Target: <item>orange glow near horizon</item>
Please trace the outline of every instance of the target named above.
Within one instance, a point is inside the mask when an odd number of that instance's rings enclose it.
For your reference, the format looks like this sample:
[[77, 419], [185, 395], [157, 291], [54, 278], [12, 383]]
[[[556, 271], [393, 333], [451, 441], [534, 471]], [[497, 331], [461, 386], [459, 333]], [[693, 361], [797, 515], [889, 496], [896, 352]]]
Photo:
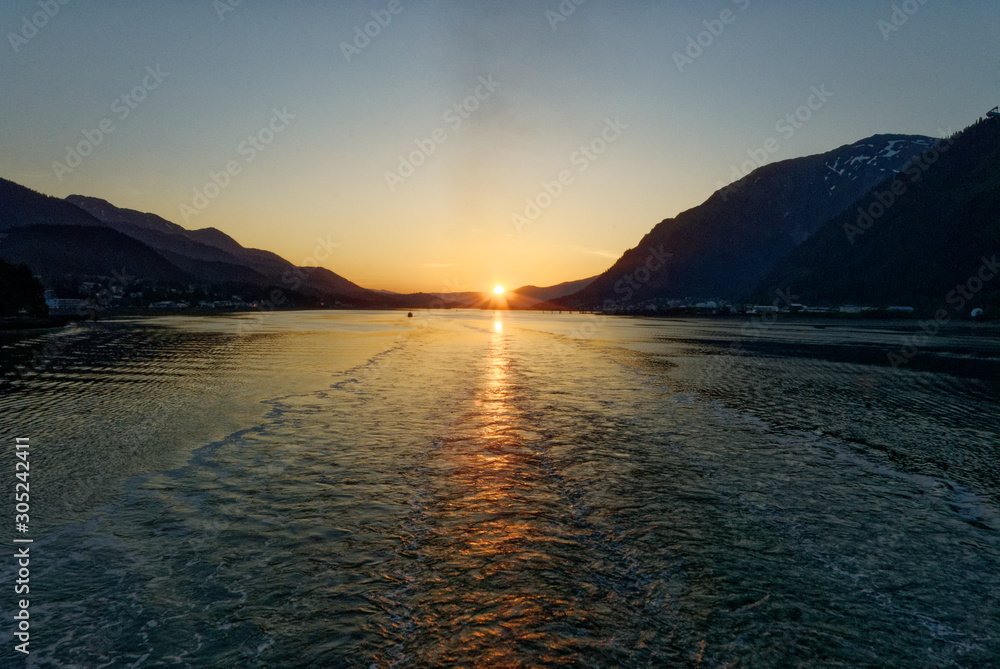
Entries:
[[503, 295], [505, 292], [505, 288], [501, 285], [496, 285], [493, 290], [494, 294], [499, 295]]
[[508, 301], [505, 293], [497, 290], [501, 286], [498, 286], [494, 289], [492, 294], [486, 296], [488, 308], [491, 308], [497, 310], [505, 310], [509, 309]]

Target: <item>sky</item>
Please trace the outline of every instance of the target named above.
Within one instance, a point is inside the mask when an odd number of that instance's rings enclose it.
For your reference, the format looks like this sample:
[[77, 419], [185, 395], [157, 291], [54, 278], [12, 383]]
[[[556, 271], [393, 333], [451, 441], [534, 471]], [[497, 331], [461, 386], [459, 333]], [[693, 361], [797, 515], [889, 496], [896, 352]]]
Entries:
[[[190, 228], [216, 227], [246, 246], [269, 249], [299, 265], [321, 265], [367, 288], [437, 292], [552, 284], [599, 274], [660, 221], [697, 205], [753, 165], [827, 151], [878, 133], [938, 134], [960, 129], [1000, 102], [1000, 4], [993, 0], [822, 1], [818, 0], [509, 0], [502, 2], [442, 0], [302, 1], [252, 0], [8, 0], [0, 6], [0, 176], [53, 196], [84, 194], [157, 215]], [[761, 158], [761, 148], [774, 137], [778, 151]]]

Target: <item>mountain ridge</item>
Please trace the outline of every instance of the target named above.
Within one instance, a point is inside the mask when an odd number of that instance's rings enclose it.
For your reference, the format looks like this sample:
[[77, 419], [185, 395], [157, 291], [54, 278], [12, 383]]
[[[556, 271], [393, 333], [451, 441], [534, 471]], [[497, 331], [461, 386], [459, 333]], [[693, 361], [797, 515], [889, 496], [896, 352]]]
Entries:
[[[270, 251], [244, 247], [228, 235], [214, 228], [206, 228], [192, 231], [154, 214], [118, 207], [102, 199], [71, 194], [67, 200], [114, 229], [149, 245], [195, 275], [203, 273], [198, 261], [231, 264], [235, 273], [242, 267], [248, 268], [260, 276], [256, 283], [277, 285], [317, 296], [332, 294], [375, 302], [373, 293], [328, 270], [298, 267]], [[218, 275], [208, 271], [206, 278]]]
[[562, 307], [632, 309], [651, 303], [661, 307], [672, 301], [703, 299], [737, 300], [751, 293], [772, 267], [830, 219], [882, 181], [886, 174], [895, 173], [913, 155], [934, 142], [933, 138], [917, 135], [880, 134], [819, 154], [769, 163], [713, 194], [703, 203], [660, 222], [591, 284], [573, 295], [553, 300]]
[[[0, 256], [12, 262], [25, 262], [45, 277], [96, 276], [119, 270], [107, 263], [122, 263], [122, 272], [129, 271], [129, 262], [151, 280], [215, 286], [223, 290], [236, 287], [264, 295], [289, 294], [291, 306], [332, 304], [361, 308], [475, 308], [598, 309], [625, 311], [657, 309], [695, 300], [764, 300], [770, 284], [798, 286], [807, 298], [824, 304], [859, 299], [873, 280], [894, 283], [893, 298], [914, 299], [931, 284], [907, 273], [898, 257], [924, 254], [913, 234], [901, 236], [899, 219], [917, 220], [949, 262], [960, 262], [953, 249], [960, 244], [943, 232], [946, 226], [931, 230], [920, 215], [921, 207], [947, 217], [983, 218], [1000, 209], [1000, 142], [1000, 119], [990, 119], [947, 139], [959, 146], [907, 196], [886, 205], [887, 190], [922, 157], [937, 149], [941, 140], [919, 135], [879, 134], [823, 153], [767, 164], [712, 194], [705, 202], [658, 223], [606, 271], [593, 277], [544, 287], [528, 285], [510, 291], [502, 304], [489, 294], [396, 293], [366, 289], [323, 267], [299, 267], [269, 251], [246, 247], [216, 228], [189, 230], [155, 214], [118, 207], [105, 200], [76, 194], [60, 200], [0, 178]], [[874, 214], [873, 197], [881, 197], [886, 216], [850, 233], [853, 208], [860, 203]], [[987, 244], [997, 232], [952, 222], [948, 229]], [[976, 159], [974, 143], [988, 140], [988, 155]], [[837, 227], [843, 228], [850, 244], [862, 240], [851, 256]], [[916, 287], [908, 292], [898, 284], [905, 275]], [[850, 272], [867, 277], [868, 285], [852, 281]], [[897, 278], [885, 278], [890, 267]]]
[[977, 298], [984, 304], [1000, 306], [1000, 287], [991, 282], [997, 271], [989, 269], [1000, 249], [1000, 118], [987, 118], [943, 140], [903, 171], [881, 182], [849, 209], [828, 221], [814, 236], [773, 268], [754, 294], [758, 299], [774, 286], [787, 287], [802, 299], [819, 304], [843, 303], [864, 296], [880, 303], [900, 303], [932, 310], [973, 303], [972, 298], [961, 297], [950, 304], [949, 297], [958, 294], [956, 288], [968, 282], [979, 287]]

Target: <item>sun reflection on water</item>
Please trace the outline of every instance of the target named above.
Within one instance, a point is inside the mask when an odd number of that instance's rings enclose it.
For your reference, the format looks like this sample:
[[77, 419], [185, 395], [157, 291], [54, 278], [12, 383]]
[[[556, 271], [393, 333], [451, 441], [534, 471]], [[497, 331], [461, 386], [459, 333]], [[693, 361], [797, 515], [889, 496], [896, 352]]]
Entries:
[[[498, 316], [486, 347], [482, 376], [472, 410], [457, 423], [448, 457], [453, 468], [444, 506], [439, 507], [437, 554], [431, 557], [439, 566], [435, 576], [446, 592], [435, 595], [435, 601], [448, 603], [426, 613], [422, 624], [433, 627], [440, 646], [426, 651], [425, 660], [447, 664], [486, 666], [521, 666], [524, 658], [537, 651], [547, 627], [568, 616], [571, 605], [560, 589], [546, 587], [540, 575], [553, 568], [548, 527], [538, 519], [551, 499], [538, 470], [537, 455], [523, 437], [529, 427], [518, 391], [510, 334], [505, 335]], [[542, 654], [560, 655], [559, 649], [549, 647]]]

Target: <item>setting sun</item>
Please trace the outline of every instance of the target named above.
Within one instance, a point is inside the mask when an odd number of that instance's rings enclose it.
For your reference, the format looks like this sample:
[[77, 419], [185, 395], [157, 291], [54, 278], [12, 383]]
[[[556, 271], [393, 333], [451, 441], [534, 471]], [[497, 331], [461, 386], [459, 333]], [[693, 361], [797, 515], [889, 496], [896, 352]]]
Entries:
[[504, 286], [498, 285], [494, 287], [493, 291], [496, 295], [500, 295], [504, 294], [505, 290]]

